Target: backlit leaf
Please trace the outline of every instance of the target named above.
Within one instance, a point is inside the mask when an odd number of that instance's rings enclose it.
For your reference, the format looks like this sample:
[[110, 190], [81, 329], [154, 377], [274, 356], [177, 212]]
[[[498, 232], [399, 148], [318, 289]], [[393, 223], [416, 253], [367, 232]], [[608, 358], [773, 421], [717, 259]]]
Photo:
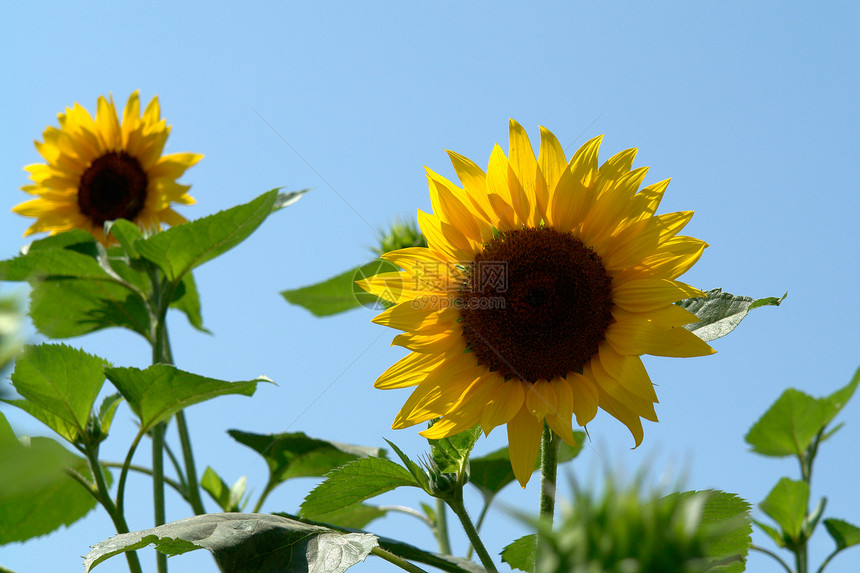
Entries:
[[769, 297], [756, 300], [749, 297], [734, 295], [724, 292], [718, 288], [707, 292], [705, 297], [690, 298], [676, 303], [683, 308], [695, 314], [701, 320], [684, 326], [706, 342], [726, 335], [736, 328], [746, 316], [750, 310], [763, 306], [779, 306], [788, 293], [779, 298]]
[[269, 514], [221, 513], [199, 515], [166, 524], [150, 529], [118, 535], [95, 545], [85, 558], [85, 572], [89, 572], [97, 565], [109, 558], [124, 552], [136, 550], [154, 544], [157, 550], [168, 555], [177, 555], [203, 547], [212, 553], [222, 571], [233, 573], [246, 573], [321, 572], [339, 573], [364, 560], [377, 544], [376, 536], [366, 533], [346, 533]]

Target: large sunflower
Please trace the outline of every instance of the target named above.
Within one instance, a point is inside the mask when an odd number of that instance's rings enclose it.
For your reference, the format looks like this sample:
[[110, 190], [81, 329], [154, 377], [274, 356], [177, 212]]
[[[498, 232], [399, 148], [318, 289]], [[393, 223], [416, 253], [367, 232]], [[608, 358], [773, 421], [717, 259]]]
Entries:
[[171, 129], [160, 116], [160, 108], [157, 97], [152, 98], [141, 117], [138, 92], [134, 92], [127, 102], [121, 123], [112, 98], [99, 97], [95, 119], [78, 103], [58, 116], [60, 128], [47, 127], [43, 134], [45, 142], [34, 142], [47, 163], [25, 166], [34, 184], [21, 187], [25, 192], [38, 197], [17, 205], [12, 211], [38, 220], [26, 230], [25, 235], [40, 232], [56, 233], [75, 228], [87, 230], [103, 242], [109, 242], [104, 233], [104, 222], [121, 218], [136, 222], [143, 230], [158, 230], [164, 222], [172, 226], [186, 220], [172, 209], [171, 203], [193, 204], [194, 200], [187, 192], [191, 186], [178, 184], [176, 180], [190, 167], [201, 159], [203, 155], [188, 153], [161, 155]]
[[574, 444], [572, 417], [583, 427], [595, 417], [598, 406], [628, 426], [638, 447], [643, 437], [642, 418], [656, 422], [656, 393], [640, 358], [642, 354], [683, 357], [707, 355], [715, 351], [682, 326], [697, 319], [673, 302], [704, 293], [676, 279], [697, 262], [707, 244], [698, 239], [677, 235], [692, 217], [692, 211], [654, 215], [669, 180], [638, 189], [648, 168], [630, 169], [637, 149], [622, 151], [598, 167], [599, 136], [585, 143], [568, 162], [556, 137], [543, 127], [537, 160], [524, 129], [511, 119], [509, 156], [496, 144], [486, 173], [470, 160], [454, 152], [448, 152], [463, 188], [427, 169], [433, 214], [418, 211], [418, 221], [429, 245], [398, 250], [382, 256], [404, 270], [381, 274], [360, 282], [362, 287], [394, 304], [373, 321], [403, 331], [392, 343], [413, 351], [382, 374], [374, 385], [381, 390], [417, 386], [395, 419], [393, 429], [401, 428], [442, 417], [421, 435], [439, 439], [480, 424], [485, 433], [507, 423], [510, 457], [516, 478], [524, 487], [534, 470], [544, 421], [567, 443]]

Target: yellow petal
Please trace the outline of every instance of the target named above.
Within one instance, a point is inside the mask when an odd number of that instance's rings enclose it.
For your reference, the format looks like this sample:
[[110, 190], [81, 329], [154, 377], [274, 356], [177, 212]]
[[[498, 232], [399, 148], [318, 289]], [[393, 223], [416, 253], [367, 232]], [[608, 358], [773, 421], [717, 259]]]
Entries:
[[471, 261], [474, 256], [473, 244], [455, 227], [442, 221], [437, 217], [418, 210], [417, 217], [419, 226], [427, 241], [429, 247], [444, 254], [451, 261]]
[[649, 402], [657, 402], [657, 396], [650, 378], [639, 356], [622, 355], [617, 353], [608, 343], [602, 343], [598, 354], [600, 364], [607, 373], [627, 390], [640, 398]]
[[573, 395], [573, 411], [576, 416], [577, 424], [581, 426], [586, 426], [595, 416], [597, 412], [599, 401], [599, 394], [596, 386], [593, 380], [577, 373], [569, 373], [566, 378]]
[[500, 147], [495, 145], [491, 154], [486, 176], [486, 184], [489, 202], [498, 221], [497, 228], [504, 231], [516, 228], [521, 221], [517, 220], [518, 216], [508, 183], [508, 161]]
[[658, 278], [650, 279], [631, 280], [613, 284], [613, 302], [623, 309], [633, 312], [647, 312], [687, 298], [704, 296], [703, 292], [679, 281]]
[[432, 354], [412, 352], [387, 369], [374, 383], [374, 387], [380, 389], [392, 389], [415, 386], [425, 379], [428, 375], [445, 361], [447, 354]]
[[478, 246], [491, 235], [491, 226], [482, 221], [480, 225], [474, 212], [467, 207], [464, 201], [468, 201], [462, 191], [453, 184], [431, 170], [426, 168], [429, 185], [431, 201], [434, 213], [443, 221], [454, 226], [470, 240]]
[[466, 193], [468, 199], [478, 214], [486, 221], [493, 221], [495, 218], [494, 211], [489, 201], [486, 185], [486, 176], [483, 170], [476, 164], [469, 159], [452, 151], [447, 151], [449, 157]]
[[414, 300], [397, 304], [387, 309], [372, 319], [374, 323], [405, 331], [425, 331], [439, 328], [451, 328], [459, 317], [459, 313], [456, 309], [448, 307], [441, 310], [436, 309], [429, 305], [424, 305]]
[[648, 354], [673, 357], [688, 357], [709, 355], [715, 352], [710, 346], [695, 335], [681, 326], [673, 327], [668, 327], [645, 320], [629, 318], [615, 322], [606, 330], [606, 339], [619, 354], [627, 355]]
[[524, 406], [507, 424], [509, 451], [512, 468], [516, 478], [522, 487], [525, 488], [535, 468], [540, 446], [543, 423], [537, 420]]
[[559, 378], [552, 381], [556, 398], [555, 411], [547, 413], [546, 417], [546, 421], [555, 432], [567, 443], [572, 446], [578, 445], [573, 434], [572, 425], [573, 406], [574, 400], [573, 393], [570, 385], [566, 379]]
[[558, 397], [554, 389], [554, 384], [545, 380], [539, 380], [538, 382], [529, 385], [526, 392], [526, 407], [537, 420], [544, 420], [548, 414], [558, 414]]
[[541, 142], [538, 161], [549, 193], [552, 194], [562, 174], [567, 168], [567, 161], [562, 147], [555, 136], [547, 129], [541, 126], [540, 128], [541, 136]]
[[504, 381], [500, 376], [494, 374], [485, 381], [487, 392], [484, 396], [484, 403], [481, 418], [481, 425], [485, 434], [489, 434], [495, 427], [506, 423], [521, 409], [524, 402], [524, 383], [517, 380]]
[[486, 369], [482, 367], [468, 367], [468, 360], [456, 359], [447, 361], [429, 375], [412, 393], [396, 417], [392, 429], [400, 429], [438, 417], [443, 416], [451, 408]]

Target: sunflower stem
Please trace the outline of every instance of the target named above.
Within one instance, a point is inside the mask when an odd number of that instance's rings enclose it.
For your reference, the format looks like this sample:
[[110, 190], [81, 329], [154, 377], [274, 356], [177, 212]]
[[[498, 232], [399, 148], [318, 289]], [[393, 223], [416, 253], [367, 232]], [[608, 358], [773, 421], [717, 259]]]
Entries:
[[451, 553], [447, 523], [447, 508], [443, 500], [436, 498], [436, 515], [434, 531], [438, 544], [440, 553], [450, 555]]
[[376, 547], [371, 550], [371, 554], [375, 555], [393, 564], [402, 569], [411, 573], [427, 573], [425, 570], [398, 556], [380, 547]]
[[486, 549], [475, 528], [465, 508], [463, 501], [462, 488], [459, 488], [457, 495], [445, 499], [445, 501], [460, 521], [469, 539], [484, 567], [488, 573], [498, 573], [496, 566]]
[[[539, 511], [541, 520], [546, 522], [551, 531], [553, 521], [556, 492], [556, 480], [558, 456], [559, 439], [548, 425], [544, 422], [541, 444], [541, 487]], [[535, 563], [537, 564], [545, 543], [544, 536], [539, 530], [536, 538]]]

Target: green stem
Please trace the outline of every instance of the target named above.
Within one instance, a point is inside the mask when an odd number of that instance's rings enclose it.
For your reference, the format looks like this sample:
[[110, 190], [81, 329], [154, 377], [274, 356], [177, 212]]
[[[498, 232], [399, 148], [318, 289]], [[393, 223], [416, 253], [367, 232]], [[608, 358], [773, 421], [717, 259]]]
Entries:
[[451, 554], [447, 522], [447, 508], [443, 500], [436, 498], [436, 515], [434, 531], [437, 541], [440, 553], [447, 555]]
[[822, 573], [824, 569], [829, 563], [841, 550], [838, 546], [835, 550], [830, 553], [822, 563], [818, 569], [816, 573]]
[[[171, 363], [170, 349], [166, 321], [166, 316], [170, 301], [170, 294], [162, 289], [161, 274], [155, 265], [150, 265], [149, 272], [153, 289], [153, 301], [156, 311], [151, 328], [154, 332], [152, 350], [152, 364]], [[154, 522], [155, 527], [166, 523], [166, 508], [164, 486], [164, 443], [166, 427], [166, 422], [161, 422], [152, 429], [152, 454]], [[157, 569], [158, 573], [167, 573], [167, 556], [159, 552], [156, 556]]]
[[[114, 503], [110, 496], [109, 490], [96, 452], [93, 448], [87, 447], [86, 452], [87, 457], [96, 485], [97, 499], [108, 513], [115, 526], [117, 533], [128, 533], [129, 529], [123, 514]], [[126, 552], [126, 556], [129, 567], [131, 573], [142, 573], [141, 564], [135, 551]]]
[[[164, 480], [166, 484], [172, 488], [179, 494], [184, 497], [186, 497], [185, 489], [183, 484], [165, 476]], [[128, 466], [128, 470], [151, 476], [152, 476], [152, 470], [146, 467], [130, 464]], [[121, 469], [125, 467], [125, 464], [118, 462], [102, 462], [102, 465], [108, 467]]]
[[459, 519], [469, 539], [484, 567], [488, 573], [498, 573], [497, 569], [478, 534], [464, 506], [462, 494], [462, 489], [460, 489], [458, 495], [452, 499], [446, 501], [451, 509]]
[[398, 556], [380, 547], [376, 547], [371, 550], [371, 554], [375, 555], [397, 566], [406, 571], [413, 573], [427, 573], [425, 570]]
[[143, 432], [139, 432], [132, 443], [127, 454], [121, 470], [117, 488], [116, 505], [120, 514], [124, 514], [124, 497], [125, 487], [128, 475], [129, 468], [131, 465], [131, 461], [138, 445], [144, 434]]
[[199, 515], [206, 512], [201, 499], [199, 486], [188, 429], [184, 413], [181, 409], [176, 415], [176, 419], [185, 466], [185, 474], [189, 501], [195, 514]]
[[[163, 455], [164, 449], [164, 436], [167, 423], [161, 422], [154, 427], [152, 431], [152, 459], [153, 481], [154, 525], [156, 526], [163, 525], [166, 521], [166, 508], [164, 490], [164, 469], [163, 465], [164, 459]], [[159, 552], [156, 556], [157, 560], [157, 569], [159, 573], [166, 573], [167, 569], [166, 555]]]
[[[545, 525], [551, 530], [553, 521], [555, 501], [559, 438], [553, 432], [548, 424], [544, 423], [541, 444], [541, 473], [540, 516], [541, 520], [546, 522]], [[544, 536], [539, 529], [537, 534], [535, 558], [535, 563], [538, 563], [545, 544]]]
[[808, 573], [808, 548], [807, 543], [805, 540], [801, 545], [794, 550], [795, 554], [796, 569], [796, 573]]
[[793, 573], [790, 567], [780, 556], [773, 552], [767, 549], [753, 544], [750, 546], [750, 550], [754, 550], [769, 556], [779, 563], [785, 569], [787, 573]]
[[[490, 507], [493, 498], [494, 497], [490, 496], [485, 498], [484, 505], [478, 517], [476, 524], [476, 530], [479, 532]], [[470, 545], [469, 549], [466, 556], [469, 560], [474, 552], [474, 547]]]

